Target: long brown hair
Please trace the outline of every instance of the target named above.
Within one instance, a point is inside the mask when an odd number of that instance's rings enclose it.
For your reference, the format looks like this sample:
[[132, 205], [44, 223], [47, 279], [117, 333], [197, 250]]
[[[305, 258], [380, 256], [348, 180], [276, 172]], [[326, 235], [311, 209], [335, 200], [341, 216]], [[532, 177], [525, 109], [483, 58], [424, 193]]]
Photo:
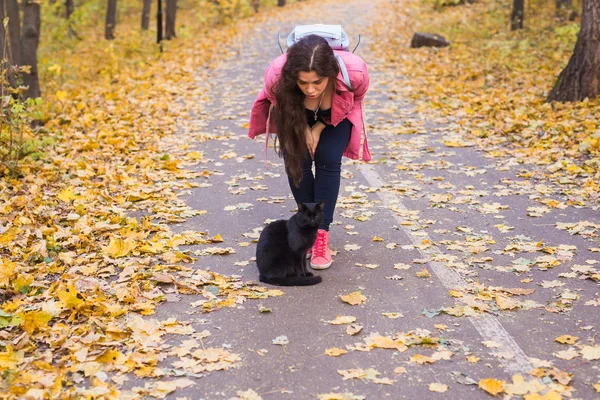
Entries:
[[307, 126], [307, 118], [304, 103], [305, 95], [298, 86], [297, 81], [299, 72], [309, 72], [314, 71], [321, 77], [327, 77], [334, 82], [339, 72], [339, 68], [332, 49], [324, 38], [316, 35], [310, 35], [305, 37], [288, 49], [286, 61], [282, 69], [280, 79], [275, 90], [276, 106], [274, 116], [279, 144], [279, 154], [284, 156], [286, 172], [298, 187], [302, 177], [302, 164], [306, 155], [306, 144], [305, 133]]

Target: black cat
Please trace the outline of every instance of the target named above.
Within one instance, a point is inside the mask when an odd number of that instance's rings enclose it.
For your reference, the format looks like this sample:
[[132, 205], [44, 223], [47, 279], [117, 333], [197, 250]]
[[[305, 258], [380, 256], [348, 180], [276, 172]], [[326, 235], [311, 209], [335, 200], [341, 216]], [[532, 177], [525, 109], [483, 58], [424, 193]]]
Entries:
[[307, 252], [314, 244], [319, 226], [323, 219], [324, 202], [318, 203], [298, 203], [298, 212], [288, 220], [277, 220], [267, 225], [261, 233], [256, 250], [256, 261], [260, 275], [259, 279], [261, 282], [284, 286], [305, 286], [317, 284], [323, 280], [320, 276], [315, 276], [307, 270], [308, 261], [306, 257]]

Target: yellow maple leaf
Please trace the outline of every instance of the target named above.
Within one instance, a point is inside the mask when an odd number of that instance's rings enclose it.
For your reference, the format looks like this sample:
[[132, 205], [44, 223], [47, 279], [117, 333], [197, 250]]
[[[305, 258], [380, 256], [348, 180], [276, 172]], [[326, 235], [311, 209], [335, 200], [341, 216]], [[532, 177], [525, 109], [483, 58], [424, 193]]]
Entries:
[[65, 202], [69, 202], [75, 199], [79, 196], [76, 196], [72, 188], [67, 188], [60, 192], [57, 198]]
[[596, 392], [600, 393], [600, 381], [597, 383], [592, 385], [596, 391]]
[[8, 288], [11, 279], [16, 273], [16, 269], [17, 263], [6, 260], [0, 258], [0, 287]]
[[481, 360], [479, 359], [481, 358], [479, 358], [475, 356], [468, 356], [467, 359], [468, 362], [471, 363], [476, 363]]
[[405, 344], [398, 340], [395, 340], [391, 338], [386, 336], [375, 335], [370, 337], [369, 338], [370, 346], [374, 348], [393, 349], [403, 352], [409, 348]]
[[33, 310], [33, 311], [24, 312], [20, 312], [18, 315], [22, 320], [21, 326], [24, 331], [31, 335], [34, 332], [39, 329], [46, 328], [49, 322], [52, 318], [52, 316], [50, 313], [43, 311], [37, 311]]
[[384, 240], [384, 239], [378, 236], [374, 236], [372, 240], [374, 242], [383, 242]]
[[124, 240], [120, 238], [116, 238], [112, 237], [110, 241], [109, 246], [103, 247], [103, 251], [107, 254], [114, 258], [117, 258], [125, 256], [130, 253], [131, 250], [135, 249], [136, 245], [131, 239]]
[[80, 307], [84, 301], [78, 295], [77, 290], [73, 284], [69, 284], [67, 288], [63, 290], [58, 290], [57, 294], [62, 306], [71, 309], [76, 309]]
[[503, 380], [499, 380], [492, 378], [484, 379], [479, 381], [479, 388], [484, 390], [490, 394], [494, 396], [504, 391], [504, 387], [505, 381]]
[[555, 341], [562, 344], [575, 344], [579, 338], [580, 337], [577, 337], [569, 335], [562, 335], [556, 338], [555, 337]]
[[0, 352], [0, 372], [9, 369], [15, 369], [23, 360], [23, 351], [15, 352], [10, 344], [7, 344], [6, 351], [4, 352]]
[[563, 397], [557, 392], [553, 390], [552, 390], [542, 395], [537, 394], [539, 393], [534, 393], [528, 394], [523, 396], [524, 400], [562, 400]]
[[26, 291], [29, 286], [33, 281], [33, 276], [31, 275], [23, 275], [19, 274], [16, 278], [13, 278], [12, 283], [13, 289], [15, 293], [20, 293], [24, 290]]
[[359, 291], [357, 291], [346, 295], [342, 295], [340, 296], [341, 300], [349, 304], [354, 305], [359, 305], [365, 302], [366, 302], [367, 298]]
[[120, 360], [121, 355], [119, 351], [114, 349], [108, 349], [105, 351], [100, 355], [96, 358], [96, 362], [102, 363], [105, 364], [112, 363], [116, 363]]

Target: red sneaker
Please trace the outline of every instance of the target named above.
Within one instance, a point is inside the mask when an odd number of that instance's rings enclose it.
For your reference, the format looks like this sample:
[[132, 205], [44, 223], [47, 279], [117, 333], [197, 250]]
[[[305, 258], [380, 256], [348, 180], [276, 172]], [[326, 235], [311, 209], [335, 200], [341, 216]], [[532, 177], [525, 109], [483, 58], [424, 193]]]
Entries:
[[315, 243], [312, 250], [311, 263], [311, 268], [317, 270], [321, 270], [329, 268], [331, 266], [332, 262], [331, 252], [329, 248], [329, 232], [323, 229], [319, 229]]

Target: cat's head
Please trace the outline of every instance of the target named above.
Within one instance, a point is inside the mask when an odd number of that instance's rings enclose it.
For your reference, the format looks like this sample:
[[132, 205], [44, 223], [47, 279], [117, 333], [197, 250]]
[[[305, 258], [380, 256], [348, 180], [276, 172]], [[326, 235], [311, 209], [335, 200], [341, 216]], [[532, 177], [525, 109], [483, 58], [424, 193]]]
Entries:
[[324, 201], [317, 203], [298, 203], [298, 210], [296, 219], [299, 225], [304, 226], [318, 227], [321, 223], [323, 219], [324, 215]]

